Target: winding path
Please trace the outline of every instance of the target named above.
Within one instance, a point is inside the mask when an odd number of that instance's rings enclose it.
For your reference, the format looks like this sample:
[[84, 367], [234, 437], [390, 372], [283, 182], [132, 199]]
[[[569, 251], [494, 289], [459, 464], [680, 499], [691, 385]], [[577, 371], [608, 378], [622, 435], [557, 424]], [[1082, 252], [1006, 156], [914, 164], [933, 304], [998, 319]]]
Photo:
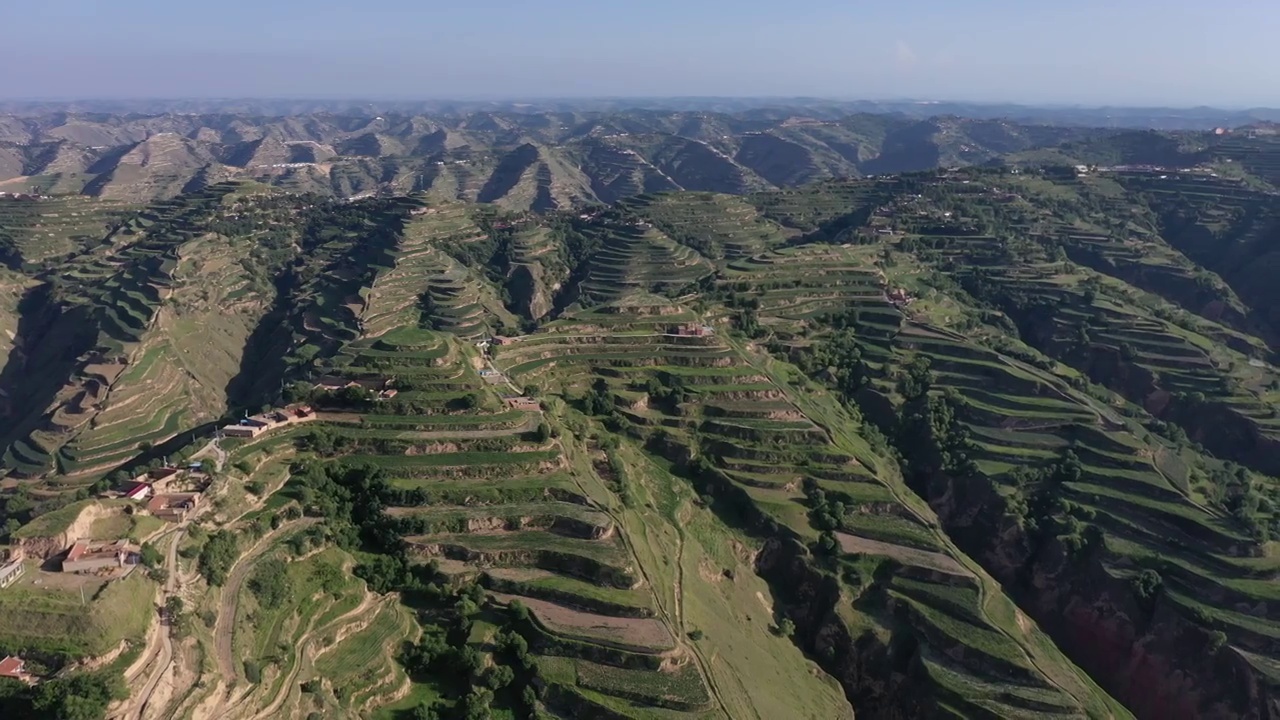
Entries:
[[230, 685], [234, 683], [237, 677], [233, 648], [235, 622], [238, 612], [240, 594], [254, 561], [267, 552], [275, 539], [287, 532], [316, 522], [315, 518], [305, 518], [285, 523], [262, 537], [244, 554], [235, 563], [222, 590], [214, 633], [218, 666], [224, 680]]
[[[173, 659], [173, 645], [168, 619], [162, 615], [159, 633], [160, 652], [155, 661], [147, 664], [155, 667], [131, 708], [123, 715], [130, 720], [142, 720], [157, 686], [162, 678], [170, 669]], [[177, 588], [177, 551], [186, 531], [186, 521], [174, 533], [166, 555], [164, 568], [167, 576], [161, 596], [162, 609], [168, 599], [175, 596]]]

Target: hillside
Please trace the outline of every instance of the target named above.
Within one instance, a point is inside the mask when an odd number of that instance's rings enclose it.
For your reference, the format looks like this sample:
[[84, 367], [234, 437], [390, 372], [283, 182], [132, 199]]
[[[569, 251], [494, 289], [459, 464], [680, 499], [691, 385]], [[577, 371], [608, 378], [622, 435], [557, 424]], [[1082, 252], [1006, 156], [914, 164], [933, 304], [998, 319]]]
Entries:
[[515, 210], [548, 210], [592, 202], [609, 202], [646, 192], [680, 190], [739, 193], [798, 185], [822, 179], [891, 173], [987, 162], [1004, 155], [1098, 137], [1105, 132], [946, 116], [926, 120], [886, 114], [830, 114], [797, 108], [762, 119], [753, 113], [613, 111], [553, 112], [480, 111], [465, 113], [360, 115], [320, 113], [278, 116], [243, 114], [139, 114], [67, 113], [15, 117], [0, 126], [0, 191], [82, 194], [129, 203], [163, 199], [230, 179], [252, 179], [294, 191], [345, 197], [423, 192], [438, 199], [493, 203]]
[[[172, 625], [113, 627], [102, 606], [51, 642], [47, 623], [5, 625], [0, 652], [26, 652], [52, 670], [120, 646], [113, 669], [139, 687], [112, 712], [160, 717], [430, 717], [775, 718], [919, 717], [1268, 718], [1280, 713], [1276, 604], [1280, 490], [1280, 304], [1268, 284], [1280, 207], [1259, 137], [1110, 134], [948, 118], [745, 119], [714, 113], [646, 112], [602, 116], [479, 113], [458, 119], [328, 117], [254, 122], [194, 116], [23, 123], [30, 140], [149, 142], [146, 133], [193, 131], [136, 153], [186, 162], [202, 143], [242, 145], [217, 163], [296, 160], [305, 142], [354, 189], [370, 187], [355, 166], [381, 169], [377, 196], [336, 201], [314, 175], [307, 195], [252, 181], [203, 181], [166, 200], [125, 193], [8, 200], [7, 267], [0, 279], [0, 329], [5, 331], [2, 524], [10, 542], [64, 536], [86, 507], [129, 508], [94, 520], [92, 532], [143, 535], [157, 547], [144, 577], [101, 590], [179, 600]], [[199, 462], [200, 501], [174, 533], [113, 491], [163, 459]], [[399, 171], [383, 154], [464, 153], [467, 161], [430, 166], [452, 191]], [[54, 571], [33, 567], [19, 588], [24, 603]], [[148, 164], [148, 188], [176, 182]], [[480, 138], [502, 136], [508, 148], [480, 150]], [[1050, 147], [1055, 157], [1043, 167], [1025, 156]], [[66, 613], [64, 592], [48, 599], [49, 613]], [[598, 178], [583, 159], [610, 163]]]

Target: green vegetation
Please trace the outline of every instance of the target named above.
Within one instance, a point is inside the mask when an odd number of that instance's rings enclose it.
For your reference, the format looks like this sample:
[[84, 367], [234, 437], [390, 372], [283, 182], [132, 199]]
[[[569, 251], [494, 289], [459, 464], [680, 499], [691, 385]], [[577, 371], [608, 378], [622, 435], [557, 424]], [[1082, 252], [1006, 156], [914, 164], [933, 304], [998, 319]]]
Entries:
[[[43, 670], [139, 643], [157, 604], [178, 649], [178, 687], [163, 709], [308, 717], [1248, 717], [1263, 714], [1277, 687], [1276, 533], [1280, 533], [1280, 381], [1273, 365], [1277, 303], [1266, 270], [1278, 197], [1269, 190], [1275, 170], [1259, 140], [1051, 131], [1010, 137], [1001, 125], [942, 119], [914, 126], [934, 154], [886, 137], [897, 121], [792, 122], [743, 134], [703, 117], [716, 149], [671, 130], [590, 131], [571, 153], [533, 131], [516, 149], [480, 150], [465, 162], [448, 127], [409, 151], [392, 133], [343, 136], [330, 178], [342, 194], [396, 186], [404, 169], [389, 161], [369, 183], [375, 158], [433, 157], [415, 167], [414, 193], [338, 202], [239, 182], [213, 183], [120, 215], [106, 234], [93, 241], [69, 230], [44, 249], [29, 219], [15, 219], [8, 265], [27, 285], [2, 311], [30, 356], [1, 370], [4, 539], [53, 559], [68, 536], [148, 537], [165, 525], [111, 493], [139, 471], [204, 450], [213, 428], [259, 412], [284, 408], [308, 420], [252, 439], [223, 439], [202, 454], [221, 469], [201, 481], [204, 500], [183, 533], [161, 534], [123, 581], [30, 569], [16, 585], [0, 590], [0, 651], [28, 653]], [[39, 686], [82, 701], [10, 692], [14, 707], [101, 716], [109, 682], [84, 672]], [[157, 598], [154, 580], [176, 571], [182, 595]], [[1131, 680], [1176, 673], [1185, 683], [1138, 690]], [[1000, 152], [1013, 168], [931, 169], [986, 162]], [[184, 533], [177, 568], [167, 568], [167, 539]], [[609, 163], [608, 181], [565, 179]], [[574, 201], [607, 197], [614, 206], [569, 209]]]

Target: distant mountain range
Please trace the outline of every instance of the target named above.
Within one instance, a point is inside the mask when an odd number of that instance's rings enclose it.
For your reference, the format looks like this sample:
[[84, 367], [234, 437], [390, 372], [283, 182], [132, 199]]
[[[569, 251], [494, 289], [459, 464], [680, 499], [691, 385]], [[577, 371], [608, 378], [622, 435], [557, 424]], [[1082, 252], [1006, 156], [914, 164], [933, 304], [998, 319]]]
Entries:
[[[229, 179], [253, 179], [290, 190], [344, 197], [422, 192], [437, 198], [496, 203], [510, 208], [543, 210], [597, 202], [607, 203], [648, 191], [691, 190], [739, 193], [789, 187], [824, 179], [910, 172], [940, 167], [993, 163], [1160, 162], [1191, 164], [1203, 161], [1202, 151], [1223, 139], [1204, 130], [1129, 130], [1104, 125], [1213, 126], [1224, 111], [1086, 110], [915, 103], [868, 104], [815, 101], [806, 106], [767, 105], [745, 100], [704, 101], [736, 110], [673, 110], [659, 107], [619, 110], [556, 109], [556, 104], [423, 103], [356, 108], [340, 103], [277, 102], [223, 103], [219, 112], [186, 112], [211, 107], [207, 101], [169, 104], [165, 112], [151, 113], [152, 104], [78, 103], [55, 110], [46, 105], [10, 105], [11, 114], [0, 115], [0, 191], [87, 195], [131, 202], [171, 196]], [[1258, 128], [1269, 110], [1234, 117]], [[435, 108], [429, 113], [406, 113], [409, 106]], [[847, 112], [864, 105], [882, 112]]]
[[1110, 106], [1038, 105], [944, 101], [921, 99], [883, 100], [846, 100], [806, 97], [772, 97], [750, 98], [716, 97], [639, 98], [601, 98], [466, 100], [260, 99], [185, 99], [34, 101], [0, 100], [0, 114], [35, 116], [59, 113], [160, 114], [237, 114], [276, 116], [328, 113], [364, 116], [381, 114], [458, 116], [484, 112], [533, 114], [548, 113], [617, 113], [638, 110], [669, 112], [707, 112], [749, 115], [758, 119], [781, 119], [797, 113], [830, 120], [853, 114], [898, 114], [918, 120], [945, 114], [977, 119], [1003, 119], [1022, 123], [1167, 130], [1208, 130], [1218, 127], [1238, 127], [1260, 122], [1280, 122], [1280, 108], [1227, 109], [1201, 106], [1191, 108]]

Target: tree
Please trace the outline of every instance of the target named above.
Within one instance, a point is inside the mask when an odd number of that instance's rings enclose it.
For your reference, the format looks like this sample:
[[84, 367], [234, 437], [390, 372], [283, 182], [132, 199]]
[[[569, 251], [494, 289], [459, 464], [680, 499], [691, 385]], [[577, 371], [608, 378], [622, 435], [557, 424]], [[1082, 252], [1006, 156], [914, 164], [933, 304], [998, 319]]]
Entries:
[[155, 568], [161, 566], [164, 562], [163, 554], [151, 543], [144, 543], [140, 552], [140, 559], [142, 564], [148, 568]]
[[1208, 645], [1208, 650], [1211, 655], [1215, 654], [1224, 647], [1228, 639], [1225, 633], [1221, 630], [1212, 632]]
[[487, 686], [495, 691], [507, 686], [514, 680], [514, 672], [510, 667], [503, 665], [496, 665], [491, 667], [486, 671], [484, 679]]
[[524, 604], [517, 600], [513, 600], [508, 607], [508, 610], [515, 621], [523, 623], [529, 621], [529, 610]]
[[225, 582], [227, 575], [237, 556], [238, 550], [238, 544], [235, 534], [225, 530], [220, 530], [212, 535], [201, 550], [198, 562], [200, 572], [209, 584], [217, 586]]
[[289, 598], [291, 594], [291, 589], [289, 585], [287, 568], [281, 559], [273, 557], [259, 563], [248, 583], [249, 588], [257, 597], [260, 605], [264, 607], [278, 607], [284, 604]]
[[181, 597], [175, 596], [170, 596], [166, 601], [164, 606], [166, 615], [172, 618], [180, 616], [184, 610], [184, 602]]
[[434, 705], [426, 701], [424, 701], [415, 707], [411, 716], [413, 720], [438, 720], [439, 716], [435, 709]]
[[1131, 581], [1133, 591], [1143, 605], [1150, 609], [1162, 588], [1162, 577], [1155, 570], [1145, 569]]
[[32, 707], [37, 711], [36, 717], [64, 720], [99, 720], [105, 715], [107, 707], [112, 700], [126, 697], [120, 673], [95, 672], [73, 674], [35, 687]]
[[537, 427], [535, 434], [535, 441], [539, 443], [545, 443], [551, 438], [551, 429], [549, 424], [545, 421], [542, 421]]
[[784, 637], [792, 637], [795, 632], [795, 626], [793, 621], [788, 618], [785, 618], [779, 622], [777, 628], [778, 634]]
[[481, 686], [477, 686], [472, 688], [464, 700], [464, 719], [469, 720], [488, 720], [491, 716], [490, 707], [494, 697], [493, 692], [489, 689]]

